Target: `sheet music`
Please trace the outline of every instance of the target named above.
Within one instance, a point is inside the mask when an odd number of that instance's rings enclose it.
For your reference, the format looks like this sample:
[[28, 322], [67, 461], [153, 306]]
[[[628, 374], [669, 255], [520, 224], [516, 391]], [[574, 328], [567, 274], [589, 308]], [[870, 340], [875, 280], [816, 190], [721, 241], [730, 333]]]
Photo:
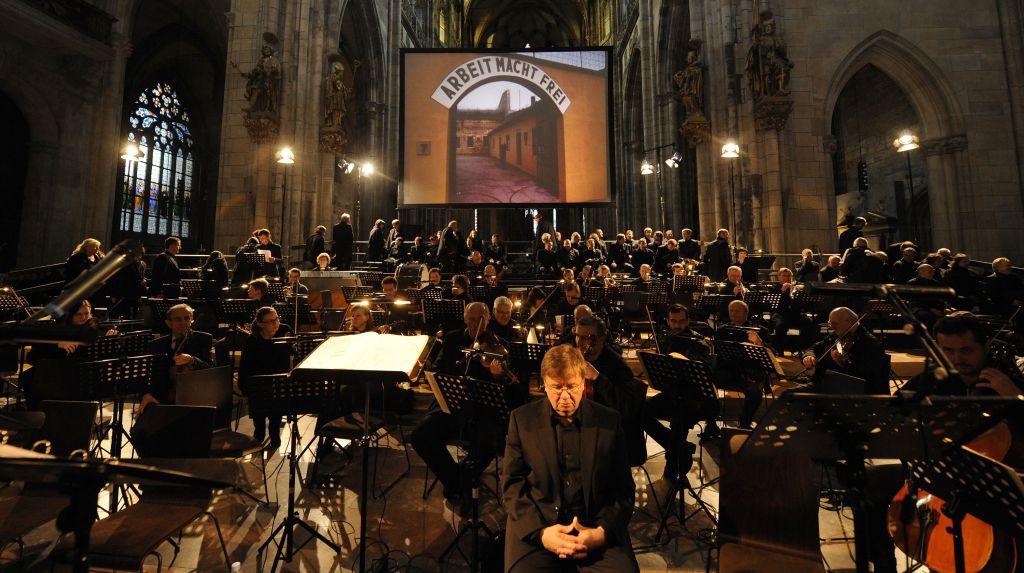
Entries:
[[419, 369], [418, 362], [425, 350], [430, 339], [427, 335], [407, 336], [367, 332], [362, 334], [343, 336], [334, 336], [327, 339], [298, 365], [295, 370], [327, 370], [389, 372], [401, 373], [410, 376]]
[[436, 374], [433, 372], [427, 371], [424, 373], [430, 388], [439, 406], [444, 413], [448, 414], [452, 413], [445, 400], [444, 396], [439, 387], [436, 380]]
[[258, 253], [264, 256], [264, 260], [269, 263], [272, 255], [270, 250], [261, 249], [257, 249], [257, 253]]

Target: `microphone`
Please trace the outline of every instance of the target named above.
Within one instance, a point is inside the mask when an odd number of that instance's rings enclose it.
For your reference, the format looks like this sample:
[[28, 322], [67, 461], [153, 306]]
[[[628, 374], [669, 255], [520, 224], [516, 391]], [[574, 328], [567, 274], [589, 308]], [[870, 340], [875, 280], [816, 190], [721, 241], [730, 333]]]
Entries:
[[830, 295], [865, 296], [871, 296], [883, 298], [892, 293], [902, 296], [917, 297], [929, 297], [952, 298], [956, 296], [955, 292], [952, 288], [946, 287], [925, 286], [893, 284], [855, 283], [830, 283], [812, 282], [807, 284], [806, 288], [809, 293], [817, 293]]
[[101, 260], [93, 267], [65, 285], [64, 290], [52, 301], [46, 305], [40, 310], [25, 320], [22, 324], [27, 325], [36, 323], [45, 317], [59, 318], [78, 307], [81, 301], [94, 293], [106, 283], [112, 276], [132, 262], [130, 257], [144, 252], [142, 243], [135, 239], [127, 239], [116, 246]]

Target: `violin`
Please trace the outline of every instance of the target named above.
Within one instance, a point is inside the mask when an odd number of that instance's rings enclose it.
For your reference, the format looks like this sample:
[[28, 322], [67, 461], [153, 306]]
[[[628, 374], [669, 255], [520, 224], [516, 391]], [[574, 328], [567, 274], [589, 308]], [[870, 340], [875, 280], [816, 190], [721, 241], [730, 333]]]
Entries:
[[508, 364], [509, 350], [497, 335], [493, 332], [489, 330], [482, 330], [473, 345], [474, 350], [480, 350], [487, 354], [480, 355], [480, 360], [482, 365], [489, 368], [494, 363], [499, 364], [502, 370], [502, 374], [507, 377], [511, 383], [518, 383], [518, 376], [509, 369]]

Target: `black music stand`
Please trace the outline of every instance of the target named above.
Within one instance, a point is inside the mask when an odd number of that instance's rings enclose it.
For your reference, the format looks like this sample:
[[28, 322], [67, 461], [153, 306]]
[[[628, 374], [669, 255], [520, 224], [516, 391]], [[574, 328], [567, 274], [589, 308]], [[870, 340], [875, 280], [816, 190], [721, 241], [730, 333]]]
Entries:
[[222, 288], [221, 284], [213, 280], [191, 279], [182, 279], [181, 283], [183, 295], [188, 299], [199, 300], [212, 300], [220, 297]]
[[234, 327], [240, 324], [250, 324], [254, 319], [256, 307], [255, 301], [248, 299], [222, 299], [217, 301], [215, 312], [218, 322], [228, 324]]
[[[148, 389], [159, 376], [167, 376], [169, 372], [166, 355], [144, 355], [85, 362], [79, 364], [79, 383], [85, 400], [108, 401], [112, 404], [112, 413], [110, 427], [111, 437], [110, 458], [121, 458], [122, 438], [131, 443], [131, 439], [124, 427], [123, 413], [127, 396], [140, 394]], [[111, 492], [109, 513], [113, 514], [117, 511], [119, 493], [116, 488]]]
[[731, 301], [736, 300], [735, 296], [731, 295], [712, 293], [703, 293], [694, 302], [691, 310], [694, 315], [707, 317], [720, 315]]
[[772, 350], [766, 346], [759, 346], [748, 343], [721, 340], [715, 342], [715, 348], [719, 355], [719, 360], [738, 364], [742, 369], [753, 370], [769, 375], [774, 374], [781, 377], [785, 375], [780, 363]]
[[12, 289], [0, 289], [0, 315], [9, 314], [11, 317], [19, 311], [23, 311], [28, 315], [28, 303], [23, 297], [19, 295]]
[[704, 284], [704, 277], [700, 275], [687, 276], [683, 275], [674, 275], [672, 281], [672, 290], [676, 292], [699, 292], [703, 290]]
[[166, 330], [167, 328], [165, 322], [169, 309], [175, 305], [185, 303], [185, 299], [151, 298], [147, 299], [153, 313], [153, 317], [156, 322], [155, 327]]
[[461, 300], [442, 299], [440, 300], [424, 299], [424, 319], [427, 324], [431, 324], [435, 322], [442, 324], [462, 323], [464, 318], [465, 305], [465, 301]]
[[93, 361], [114, 358], [124, 358], [146, 354], [152, 335], [150, 331], [139, 331], [114, 336], [98, 337], [96, 342], [85, 347], [87, 359]]
[[[700, 410], [717, 410], [720, 406], [717, 389], [714, 384], [712, 373], [704, 362], [677, 358], [672, 356], [647, 352], [638, 352], [639, 357], [653, 388], [668, 394], [676, 404], [701, 403]], [[717, 521], [706, 504], [690, 483], [686, 476], [680, 476], [680, 481], [699, 507], [689, 515], [682, 515], [683, 505], [679, 505], [680, 514], [677, 518], [682, 526], [691, 518], [702, 511], [716, 527]], [[655, 536], [655, 544], [659, 541], [663, 531], [667, 532], [669, 518], [676, 514], [670, 510], [672, 502], [680, 491], [679, 482], [672, 484], [668, 493], [667, 502], [668, 506], [662, 515], [661, 522]]]
[[[855, 524], [864, 522], [865, 460], [869, 458], [897, 458], [907, 460], [928, 460], [935, 459], [987, 430], [1003, 419], [1017, 419], [1024, 414], [1024, 402], [1014, 398], [988, 397], [980, 398], [932, 396], [919, 401], [898, 396], [841, 396], [817, 394], [786, 393], [774, 402], [736, 455], [776, 456], [794, 452], [819, 460], [846, 460], [846, 481], [854, 500]], [[855, 560], [857, 573], [869, 573], [869, 538], [863, 528], [855, 526]]]
[[917, 487], [945, 501], [941, 510], [952, 520], [952, 526], [948, 531], [953, 536], [955, 569], [956, 573], [966, 572], [962, 530], [962, 521], [966, 514], [970, 514], [1018, 539], [1024, 538], [1024, 485], [1014, 469], [965, 447], [960, 447], [951, 451], [944, 457], [933, 462], [909, 462], [908, 466]]
[[746, 293], [743, 300], [747, 303], [752, 314], [758, 314], [766, 312], [778, 312], [782, 298], [782, 294], [777, 292], [763, 291], [752, 291]]
[[340, 287], [346, 302], [350, 305], [357, 301], [371, 297], [374, 290], [372, 286], [359, 286], [343, 285]]
[[293, 333], [299, 333], [298, 326], [303, 325], [316, 324], [316, 320], [312, 317], [308, 301], [308, 297], [300, 295], [286, 297], [285, 301], [275, 303], [273, 306], [278, 313], [282, 324], [286, 324], [292, 327]]
[[[295, 555], [312, 539], [318, 539], [340, 555], [340, 547], [301, 518], [295, 507], [295, 487], [298, 464], [298, 450], [300, 438], [297, 418], [301, 415], [321, 413], [330, 402], [338, 400], [338, 383], [332, 380], [302, 380], [290, 378], [287, 374], [275, 374], [250, 377], [248, 392], [252, 416], [286, 416], [291, 428], [287, 457], [289, 468], [287, 515], [259, 548], [257, 555], [257, 568], [262, 570], [263, 555], [268, 546], [280, 536], [271, 570], [274, 573], [283, 556], [284, 561], [290, 563]], [[294, 546], [294, 530], [297, 525], [311, 535], [302, 545]]]
[[523, 342], [515, 342], [511, 344], [509, 351], [511, 362], [519, 374], [527, 378], [534, 373], [539, 375], [541, 363], [545, 354], [553, 346], [550, 344], [538, 344]]
[[293, 345], [292, 353], [296, 364], [300, 362], [321, 344], [322, 344], [327, 337], [323, 335], [302, 335], [297, 337]]
[[[464, 412], [472, 417], [476, 425], [485, 417], [497, 416], [500, 420], [508, 422], [510, 410], [504, 394], [504, 387], [501, 383], [478, 380], [465, 376], [433, 374], [433, 389], [444, 412], [455, 415]], [[479, 492], [480, 488], [479, 473], [472, 466], [469, 471], [472, 478], [471, 484], [472, 510], [471, 517], [462, 523], [454, 539], [437, 559], [442, 563], [453, 550], [458, 550], [460, 541], [467, 534], [472, 536], [472, 545], [469, 563], [471, 572], [476, 573], [479, 569], [479, 533], [481, 529], [489, 538], [495, 535], [479, 518]], [[473, 439], [479, 439], [478, 431]]]

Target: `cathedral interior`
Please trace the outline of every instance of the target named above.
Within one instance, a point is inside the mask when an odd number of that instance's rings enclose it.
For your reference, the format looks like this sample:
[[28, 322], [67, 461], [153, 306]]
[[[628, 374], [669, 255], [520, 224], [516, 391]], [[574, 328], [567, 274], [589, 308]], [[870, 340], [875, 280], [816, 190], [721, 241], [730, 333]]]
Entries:
[[[872, 250], [911, 241], [923, 254], [949, 248], [994, 272], [992, 260], [1024, 261], [1024, 2], [1018, 0], [127, 0], [0, 0], [0, 277], [43, 277], [90, 237], [105, 251], [127, 239], [139, 240], [150, 255], [163, 252], [167, 236], [180, 237], [182, 255], [234, 254], [260, 228], [270, 229], [289, 267], [299, 266], [312, 233], [350, 213], [359, 262], [377, 222], [396, 219], [424, 237], [456, 220], [465, 233], [498, 234], [511, 251], [528, 251], [540, 238], [535, 215], [564, 235], [602, 231], [609, 243], [626, 230], [689, 230], [706, 245], [728, 229], [732, 246], [780, 259], [764, 278], [808, 248], [822, 261], [845, 252], [839, 235], [860, 221]], [[317, 539], [282, 566], [285, 571], [472, 571], [467, 543], [455, 549], [464, 559], [439, 558], [466, 520], [446, 505], [419, 456], [404, 479], [397, 468], [410, 460], [406, 437], [385, 434], [385, 461], [332, 451], [320, 473], [341, 481], [342, 488], [302, 488], [297, 510], [304, 525], [342, 545], [336, 552]], [[566, 135], [571, 118], [556, 95], [511, 83], [482, 106], [453, 108], [450, 132], [422, 142], [406, 133], [417, 117], [407, 105], [409, 54], [518, 54], [565, 75], [568, 66], [529, 55], [594, 49], [606, 59], [607, 96], [592, 114], [606, 126], [598, 138]], [[235, 493], [219, 493], [210, 503], [220, 528], [202, 519], [177, 534], [180, 545], [162, 544], [138, 569], [188, 571], [263, 571], [267, 565], [256, 551], [290, 515], [285, 509], [292, 485], [286, 451], [292, 436], [304, 443], [320, 428], [306, 417], [285, 429], [282, 453], [249, 459], [241, 475], [271, 506]], [[727, 462], [715, 444], [704, 452], [690, 478], [700, 491], [681, 493], [658, 481], [664, 458], [632, 468], [638, 491], [632, 538], [641, 571], [710, 571], [719, 504], [716, 477]], [[853, 553], [851, 508], [823, 500], [820, 545], [808, 569], [805, 555], [721, 571], [866, 571]], [[408, 166], [424, 154], [449, 154], [447, 196], [429, 205], [409, 200]], [[52, 527], [19, 538], [29, 560], [0, 545], [0, 570], [45, 571], [56, 561]], [[357, 537], [363, 493], [357, 478], [369, 463], [377, 480], [400, 479], [400, 487], [369, 500], [369, 539]], [[481, 523], [498, 530], [506, 525], [497, 470], [485, 472]], [[930, 359], [917, 347], [893, 359], [893, 376], [910, 378]], [[529, 157], [514, 183], [493, 185], [496, 172], [525, 151]], [[666, 510], [649, 496], [680, 495], [680, 513], [661, 539]], [[789, 375], [806, 371], [797, 356], [779, 368]], [[304, 454], [298, 472], [312, 472], [318, 464]], [[577, 112], [591, 99], [570, 93]], [[242, 431], [253, 431], [252, 421], [243, 415]]]

